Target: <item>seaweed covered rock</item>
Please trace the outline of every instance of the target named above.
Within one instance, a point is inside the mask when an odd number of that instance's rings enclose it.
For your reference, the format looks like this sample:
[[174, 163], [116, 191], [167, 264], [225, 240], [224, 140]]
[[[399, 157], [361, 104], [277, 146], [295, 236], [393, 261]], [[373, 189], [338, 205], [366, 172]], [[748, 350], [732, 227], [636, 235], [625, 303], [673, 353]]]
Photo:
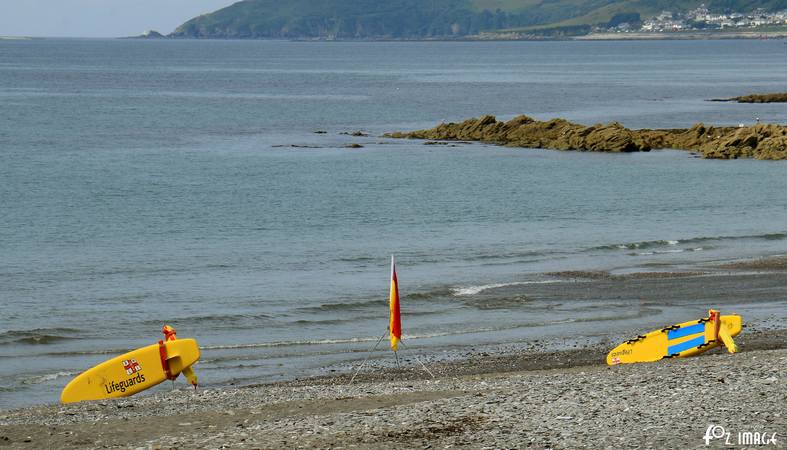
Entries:
[[787, 129], [783, 126], [768, 124], [766, 125], [756, 125], [752, 127], [734, 128], [732, 132], [721, 133], [719, 137], [702, 144], [701, 149], [705, 157], [723, 159], [752, 158], [766, 160], [776, 160], [787, 159]]
[[699, 123], [688, 129], [631, 130], [616, 122], [586, 126], [559, 119], [540, 121], [524, 115], [518, 116], [507, 122], [498, 121], [494, 116], [488, 115], [458, 123], [443, 123], [432, 129], [403, 133], [390, 133], [388, 137], [439, 140], [481, 141], [516, 147], [602, 152], [639, 152], [653, 149], [670, 148], [700, 152], [705, 158], [726, 159], [745, 158], [768, 159], [787, 159], [787, 127], [774, 124], [760, 124], [748, 127], [714, 127]]
[[768, 93], [766, 94], [753, 94], [731, 98], [719, 99], [712, 99], [711, 101], [733, 102], [744, 103], [783, 103], [787, 102], [787, 93]]

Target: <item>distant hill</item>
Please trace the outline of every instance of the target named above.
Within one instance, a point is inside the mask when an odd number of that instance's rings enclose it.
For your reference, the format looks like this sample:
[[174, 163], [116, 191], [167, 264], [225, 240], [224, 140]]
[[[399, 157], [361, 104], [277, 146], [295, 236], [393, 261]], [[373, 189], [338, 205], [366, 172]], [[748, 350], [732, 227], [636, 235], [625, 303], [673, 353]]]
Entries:
[[480, 0], [244, 0], [212, 13], [193, 18], [178, 28], [169, 36], [187, 38], [269, 38], [300, 39], [404, 39], [459, 38], [486, 32], [497, 32], [514, 29], [537, 29], [559, 34], [583, 34], [589, 32], [591, 26], [607, 23], [617, 15], [639, 13], [643, 19], [657, 14], [664, 10], [679, 12], [695, 8], [703, 3], [713, 12], [733, 11], [745, 12], [760, 8], [770, 11], [787, 9], [787, 0]]

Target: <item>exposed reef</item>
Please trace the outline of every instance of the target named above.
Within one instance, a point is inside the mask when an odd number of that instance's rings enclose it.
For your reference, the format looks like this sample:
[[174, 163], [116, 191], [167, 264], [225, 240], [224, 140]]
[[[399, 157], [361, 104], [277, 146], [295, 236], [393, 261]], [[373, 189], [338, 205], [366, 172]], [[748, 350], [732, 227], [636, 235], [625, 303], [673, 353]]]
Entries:
[[765, 94], [754, 94], [724, 99], [713, 99], [710, 101], [727, 102], [750, 103], [783, 103], [787, 102], [787, 93], [769, 93]]
[[766, 160], [776, 160], [787, 159], [787, 127], [775, 124], [761, 124], [739, 127], [713, 127], [699, 123], [688, 129], [629, 129], [616, 122], [587, 126], [560, 119], [541, 121], [522, 115], [507, 122], [498, 121], [494, 116], [487, 115], [457, 123], [443, 123], [432, 129], [409, 132], [388, 133], [385, 137], [453, 141], [479, 141], [515, 147], [602, 152], [636, 152], [669, 148], [699, 152], [704, 158], [723, 159], [750, 158]]

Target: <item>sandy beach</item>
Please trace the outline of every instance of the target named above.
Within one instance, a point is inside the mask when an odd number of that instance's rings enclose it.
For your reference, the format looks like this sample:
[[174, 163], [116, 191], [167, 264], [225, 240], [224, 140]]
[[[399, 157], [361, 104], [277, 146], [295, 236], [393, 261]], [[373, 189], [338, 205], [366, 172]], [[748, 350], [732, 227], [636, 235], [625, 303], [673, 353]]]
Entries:
[[[179, 389], [150, 396], [63, 406], [45, 406], [0, 412], [0, 447], [19, 448], [415, 448], [702, 448], [708, 426], [720, 425], [736, 439], [738, 432], [776, 433], [777, 445], [768, 445], [764, 448], [783, 448], [787, 433], [786, 403], [787, 399], [787, 333], [783, 330], [752, 330], [738, 339], [742, 352], [732, 355], [719, 348], [699, 357], [653, 363], [611, 367], [601, 364], [604, 348], [588, 348], [556, 352], [495, 355], [477, 353], [460, 362], [429, 364], [433, 378], [413, 359], [405, 356], [402, 370], [371, 366], [350, 385], [349, 374], [233, 389]], [[724, 448], [722, 440], [710, 441], [712, 448]]]

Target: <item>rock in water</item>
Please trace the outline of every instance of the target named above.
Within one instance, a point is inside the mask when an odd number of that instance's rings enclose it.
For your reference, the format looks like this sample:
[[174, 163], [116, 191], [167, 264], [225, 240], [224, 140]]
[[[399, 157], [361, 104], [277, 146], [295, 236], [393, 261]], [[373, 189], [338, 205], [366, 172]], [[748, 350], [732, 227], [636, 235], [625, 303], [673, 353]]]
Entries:
[[766, 94], [753, 94], [731, 98], [715, 99], [711, 99], [711, 101], [726, 102], [751, 103], [783, 103], [787, 102], [787, 93], [768, 93]]
[[139, 36], [137, 36], [137, 38], [148, 39], [162, 39], [167, 37], [158, 32], [154, 30], [149, 30]]
[[616, 122], [589, 126], [573, 123], [563, 119], [541, 121], [522, 115], [507, 122], [498, 121], [494, 116], [487, 115], [459, 123], [443, 123], [432, 129], [409, 132], [388, 133], [386, 137], [436, 140], [467, 141], [479, 141], [517, 147], [602, 152], [639, 152], [654, 149], [670, 148], [700, 152], [704, 158], [724, 159], [749, 158], [774, 160], [787, 158], [787, 127], [775, 124], [761, 124], [745, 127], [716, 127], [697, 124], [688, 129], [631, 130]]

